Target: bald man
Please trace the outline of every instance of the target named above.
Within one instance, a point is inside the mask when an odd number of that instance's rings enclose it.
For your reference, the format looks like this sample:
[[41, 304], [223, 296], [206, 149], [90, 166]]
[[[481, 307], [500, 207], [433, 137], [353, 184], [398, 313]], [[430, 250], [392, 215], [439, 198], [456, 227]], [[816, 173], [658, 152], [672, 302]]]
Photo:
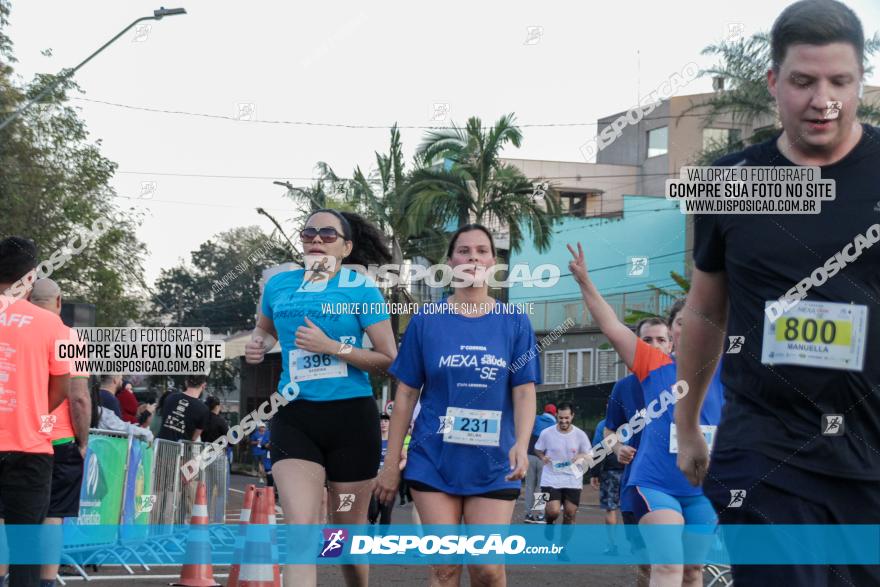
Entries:
[[[91, 417], [91, 401], [88, 386], [88, 374], [75, 371], [71, 362], [70, 386], [67, 398], [50, 414], [49, 421], [53, 427], [50, 433], [54, 454], [50, 502], [45, 524], [60, 525], [64, 517], [78, 517], [84, 458], [87, 447]], [[35, 281], [29, 300], [32, 304], [60, 316], [62, 303], [60, 287], [52, 280], [47, 278]], [[55, 585], [59, 564], [41, 566], [41, 587]], [[5, 573], [5, 566], [0, 566], [0, 581]], [[3, 514], [3, 504], [0, 502], [0, 518]], [[70, 328], [71, 336], [77, 336]], [[59, 562], [61, 553], [57, 552]]]

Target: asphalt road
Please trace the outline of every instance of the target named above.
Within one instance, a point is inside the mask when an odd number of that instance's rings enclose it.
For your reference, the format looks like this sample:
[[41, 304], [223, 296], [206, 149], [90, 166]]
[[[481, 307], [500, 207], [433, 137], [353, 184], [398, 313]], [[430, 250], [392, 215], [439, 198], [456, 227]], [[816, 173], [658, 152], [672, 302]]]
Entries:
[[[511, 565], [507, 571], [508, 585], [512, 587], [568, 586], [589, 585], [604, 587], [612, 587], [634, 585], [635, 567], [627, 566], [556, 565], [541, 566], [534, 565]], [[153, 587], [166, 586], [179, 576], [179, 566], [153, 566], [149, 572], [139, 568], [134, 568], [135, 574], [129, 576], [121, 566], [105, 565], [96, 573], [90, 573], [91, 581], [112, 585], [132, 582], [139, 587]], [[371, 569], [371, 585], [427, 585], [428, 567], [424, 565], [373, 565]], [[577, 524], [603, 524], [603, 513], [598, 507], [598, 492], [588, 485], [584, 489], [577, 519]], [[227, 522], [237, 522], [242, 504], [244, 486], [254, 482], [255, 478], [233, 474], [227, 506]], [[320, 565], [318, 586], [344, 586], [341, 572], [337, 566]], [[393, 523], [410, 523], [412, 504], [402, 506], [396, 505], [392, 517]], [[229, 567], [220, 565], [213, 569], [218, 583], [224, 584]], [[522, 520], [524, 513], [524, 501], [521, 496], [516, 505], [514, 521]], [[80, 584], [81, 578], [65, 576], [67, 584]], [[463, 578], [462, 584], [468, 585], [467, 579]]]

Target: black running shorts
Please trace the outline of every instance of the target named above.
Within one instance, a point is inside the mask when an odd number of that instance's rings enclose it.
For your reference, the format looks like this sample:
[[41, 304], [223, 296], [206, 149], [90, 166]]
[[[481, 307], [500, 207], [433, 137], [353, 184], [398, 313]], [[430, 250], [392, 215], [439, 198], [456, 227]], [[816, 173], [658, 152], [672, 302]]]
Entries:
[[[520, 489], [503, 489], [465, 496], [461, 497], [477, 497], [510, 501], [515, 501], [520, 493]], [[442, 493], [443, 491], [430, 485], [418, 481], [408, 480], [409, 487], [413, 490], [425, 492]]]
[[321, 402], [296, 400], [281, 408], [272, 419], [270, 427], [271, 441], [271, 459], [273, 466], [284, 459], [301, 459], [319, 464], [325, 468], [328, 482], [355, 482], [373, 479], [378, 472], [381, 453], [381, 438], [378, 409], [372, 396], [341, 400]]
[[554, 488], [547, 486], [542, 486], [541, 491], [549, 494], [549, 501], [557, 501], [566, 502], [566, 501], [575, 505], [579, 505], [582, 491], [581, 489], [567, 488]]
[[71, 442], [54, 446], [54, 457], [51, 496], [47, 517], [57, 518], [78, 517], [84, 462], [76, 442]]

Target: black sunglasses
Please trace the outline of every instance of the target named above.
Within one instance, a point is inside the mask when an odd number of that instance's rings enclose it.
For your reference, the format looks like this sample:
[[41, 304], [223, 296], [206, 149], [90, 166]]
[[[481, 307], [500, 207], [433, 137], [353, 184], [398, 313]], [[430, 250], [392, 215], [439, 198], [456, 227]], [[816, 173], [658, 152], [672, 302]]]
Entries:
[[319, 236], [324, 243], [334, 243], [341, 235], [345, 240], [345, 235], [340, 233], [333, 227], [323, 227], [319, 229], [314, 227], [307, 227], [300, 231], [301, 240], [306, 243], [313, 242], [315, 238]]

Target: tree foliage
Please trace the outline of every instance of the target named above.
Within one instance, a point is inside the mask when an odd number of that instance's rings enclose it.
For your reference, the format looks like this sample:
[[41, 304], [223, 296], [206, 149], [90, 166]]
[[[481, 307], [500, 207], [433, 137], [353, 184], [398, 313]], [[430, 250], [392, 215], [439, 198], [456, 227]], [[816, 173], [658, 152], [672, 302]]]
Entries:
[[[109, 186], [117, 165], [101, 154], [101, 140], [91, 141], [85, 123], [68, 103], [67, 95], [80, 90], [75, 82], [69, 80], [59, 85], [44, 101], [30, 108], [0, 132], [0, 236], [21, 235], [37, 242], [40, 259], [48, 259], [54, 251], [62, 249], [78, 234], [89, 231], [99, 217], [112, 228], [52, 272], [50, 277], [58, 282], [66, 299], [96, 304], [98, 325], [123, 325], [136, 318], [142, 298], [143, 270], [141, 264], [147, 248], [134, 236], [140, 217], [132, 210], [125, 210], [116, 204], [114, 190]], [[19, 87], [14, 79], [12, 42], [4, 32], [9, 16], [9, 3], [1, 0], [0, 8], [0, 115], [3, 119], [54, 80], [54, 76], [39, 73], [30, 84]]]

